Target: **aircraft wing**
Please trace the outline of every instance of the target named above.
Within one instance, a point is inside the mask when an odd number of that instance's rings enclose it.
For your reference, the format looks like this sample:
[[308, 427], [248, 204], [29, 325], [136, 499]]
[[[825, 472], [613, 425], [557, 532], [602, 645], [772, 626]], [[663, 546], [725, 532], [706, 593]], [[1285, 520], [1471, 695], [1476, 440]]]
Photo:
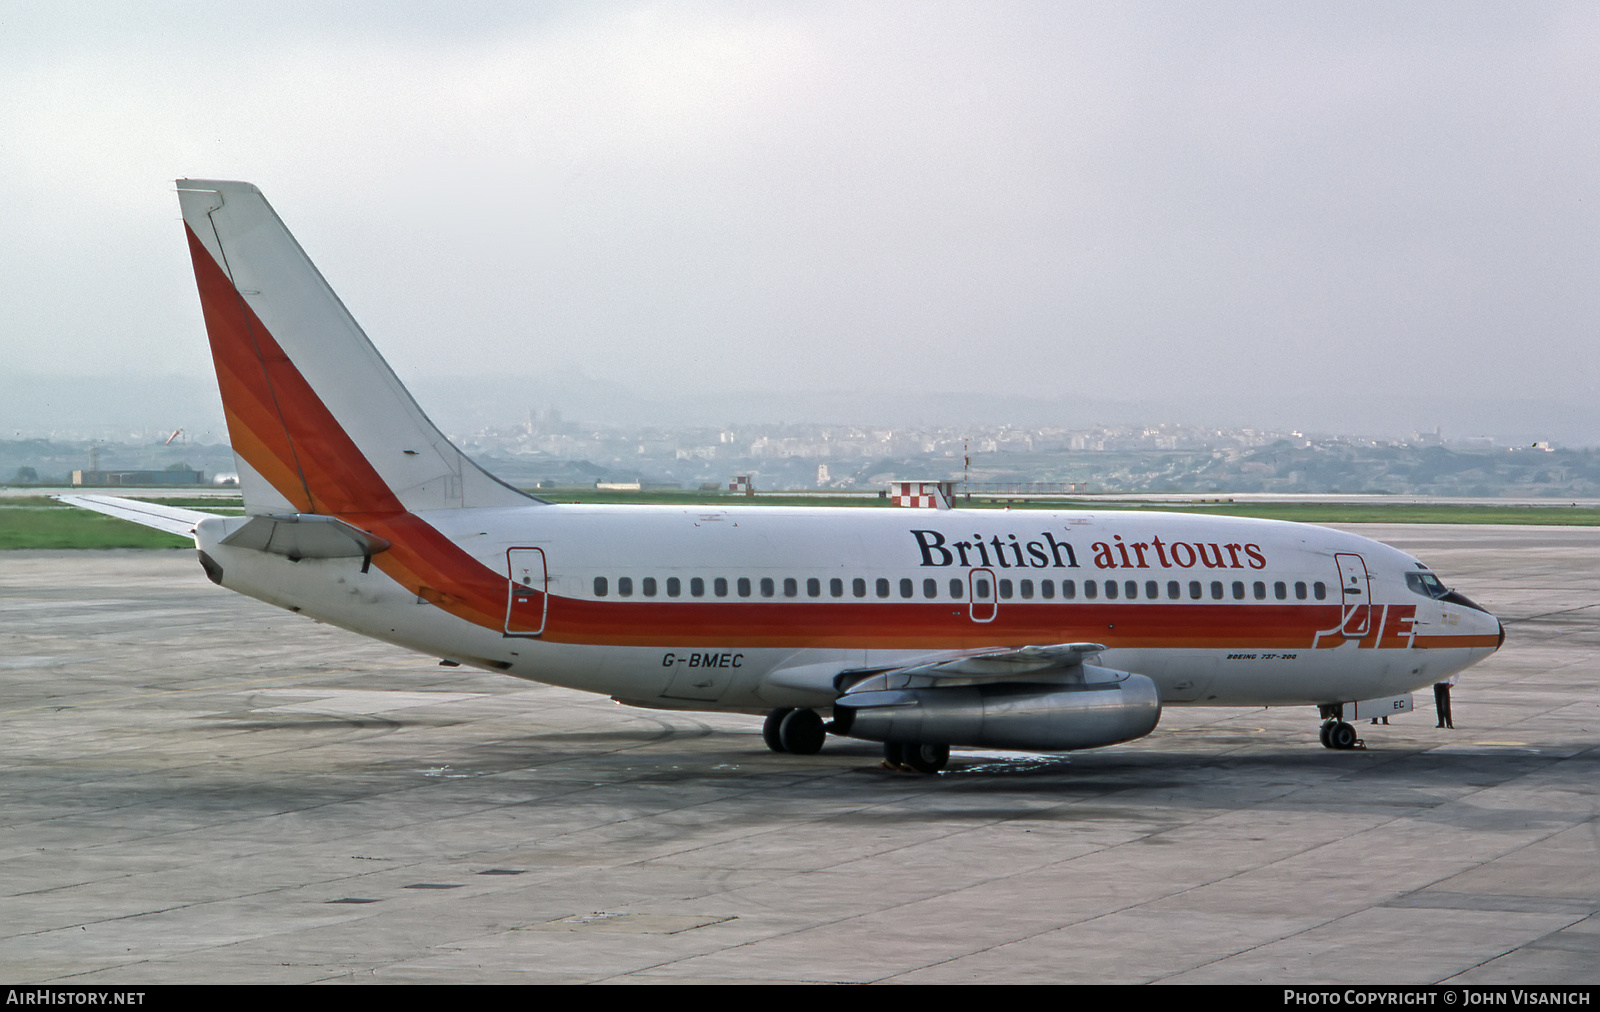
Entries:
[[132, 522], [180, 536], [192, 536], [197, 523], [218, 514], [156, 504], [143, 501], [116, 497], [92, 495], [59, 495], [51, 497], [64, 503]]
[[1082, 674], [1084, 662], [1107, 649], [1103, 644], [1083, 642], [970, 651], [956, 651], [929, 655], [892, 668], [841, 670], [833, 663], [812, 664], [780, 669], [768, 676], [767, 682], [777, 688], [816, 693], [850, 694], [920, 687], [927, 688], [991, 683], [1056, 681]]
[[1105, 651], [1108, 647], [1095, 643], [1068, 643], [1064, 644], [1028, 646], [937, 658], [895, 669], [888, 673], [900, 676], [929, 678], [936, 681], [946, 679], [1008, 681], [1050, 670], [1071, 668], [1081, 664], [1085, 659]]

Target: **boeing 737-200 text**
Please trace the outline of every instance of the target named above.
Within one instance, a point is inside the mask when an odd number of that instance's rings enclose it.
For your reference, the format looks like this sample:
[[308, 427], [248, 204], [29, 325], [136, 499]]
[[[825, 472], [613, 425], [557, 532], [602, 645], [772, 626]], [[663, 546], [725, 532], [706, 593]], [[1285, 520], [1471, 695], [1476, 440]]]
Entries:
[[1164, 705], [1318, 706], [1325, 745], [1348, 749], [1358, 742], [1349, 720], [1409, 708], [1412, 690], [1443, 680], [1496, 651], [1505, 637], [1500, 623], [1406, 553], [1322, 526], [1173, 513], [958, 510], [943, 496], [937, 509], [623, 506], [549, 504], [498, 481], [461, 453], [425, 416], [257, 189], [243, 182], [179, 180], [178, 194], [245, 505], [245, 516], [229, 517], [111, 497], [65, 496], [66, 501], [194, 538], [204, 571], [217, 584], [306, 616], [461, 664], [607, 695], [643, 707], [766, 713], [765, 742], [777, 752], [816, 753], [829, 733], [882, 742], [891, 762], [930, 772], [946, 764], [951, 746], [1061, 752], [1126, 742], [1152, 732]]

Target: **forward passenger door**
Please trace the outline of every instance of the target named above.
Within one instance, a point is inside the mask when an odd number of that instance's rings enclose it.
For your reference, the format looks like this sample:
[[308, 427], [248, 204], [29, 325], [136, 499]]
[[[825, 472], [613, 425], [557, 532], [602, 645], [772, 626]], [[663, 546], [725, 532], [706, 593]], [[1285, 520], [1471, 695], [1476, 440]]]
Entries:
[[1341, 630], [1344, 636], [1351, 638], [1360, 638], [1369, 634], [1371, 622], [1370, 579], [1364, 560], [1360, 555], [1351, 553], [1337, 553], [1335, 557], [1340, 576], [1342, 616]]

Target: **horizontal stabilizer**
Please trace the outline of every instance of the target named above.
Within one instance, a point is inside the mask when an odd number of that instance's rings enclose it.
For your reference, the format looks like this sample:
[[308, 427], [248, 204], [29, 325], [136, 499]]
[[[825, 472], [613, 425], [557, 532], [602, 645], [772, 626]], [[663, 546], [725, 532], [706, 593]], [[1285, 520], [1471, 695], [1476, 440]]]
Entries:
[[205, 512], [168, 506], [137, 500], [116, 497], [88, 495], [59, 495], [51, 497], [61, 502], [180, 536], [192, 536], [197, 523], [217, 515]]
[[390, 542], [333, 517], [313, 514], [292, 514], [254, 517], [221, 540], [221, 544], [282, 555], [294, 560], [305, 558], [359, 558], [372, 556], [389, 549]]

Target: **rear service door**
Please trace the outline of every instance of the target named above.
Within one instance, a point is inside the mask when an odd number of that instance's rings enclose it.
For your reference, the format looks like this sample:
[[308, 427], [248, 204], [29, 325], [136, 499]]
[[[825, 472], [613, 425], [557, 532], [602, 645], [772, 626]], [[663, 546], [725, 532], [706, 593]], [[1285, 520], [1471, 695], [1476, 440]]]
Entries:
[[548, 608], [547, 588], [548, 576], [545, 556], [542, 549], [529, 547], [508, 549], [508, 595], [505, 632], [508, 636], [539, 636], [544, 629]]

